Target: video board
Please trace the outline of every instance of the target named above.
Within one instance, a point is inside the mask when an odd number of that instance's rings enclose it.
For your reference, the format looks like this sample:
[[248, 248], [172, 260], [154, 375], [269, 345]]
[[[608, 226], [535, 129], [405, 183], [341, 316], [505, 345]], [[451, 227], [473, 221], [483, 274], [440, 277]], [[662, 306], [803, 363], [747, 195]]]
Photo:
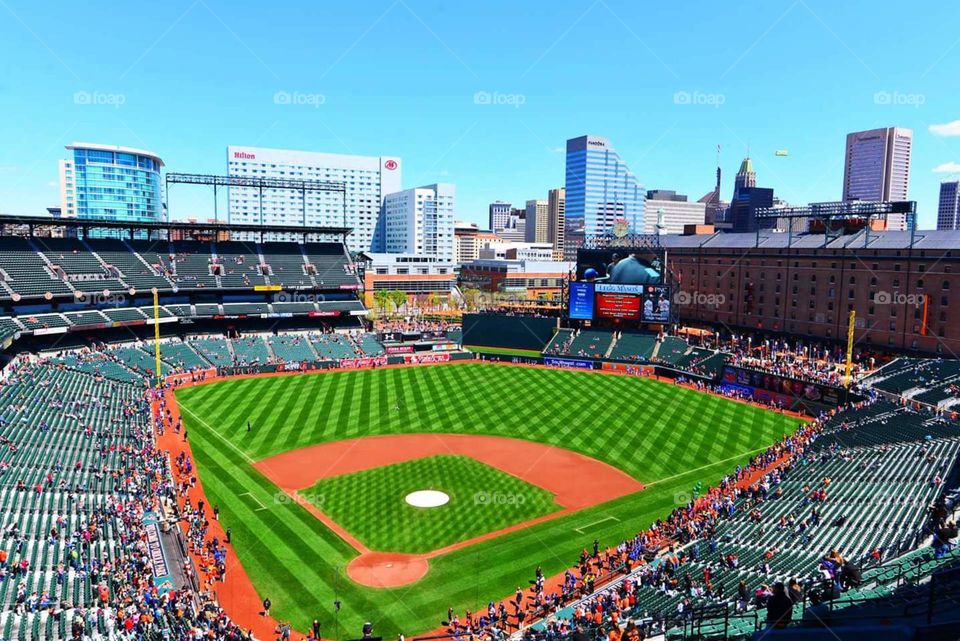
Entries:
[[670, 287], [662, 285], [617, 284], [617, 283], [575, 281], [570, 284], [569, 301], [569, 318], [576, 320], [595, 320], [632, 321], [663, 324], [670, 322]]
[[643, 295], [642, 312], [641, 317], [644, 322], [665, 324], [669, 322], [671, 309], [670, 290], [669, 286], [659, 285], [646, 285]]
[[570, 282], [569, 305], [569, 318], [577, 320], [592, 320], [594, 313], [594, 287], [593, 283], [583, 282]]
[[595, 288], [596, 293], [595, 316], [599, 318], [631, 320], [640, 320], [641, 314], [643, 287], [639, 285], [596, 283]]

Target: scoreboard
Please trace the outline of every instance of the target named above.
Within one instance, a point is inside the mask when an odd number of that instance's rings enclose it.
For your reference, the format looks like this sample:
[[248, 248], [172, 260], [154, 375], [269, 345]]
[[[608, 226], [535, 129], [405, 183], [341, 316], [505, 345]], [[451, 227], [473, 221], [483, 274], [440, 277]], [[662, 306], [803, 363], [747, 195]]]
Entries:
[[636, 320], [640, 319], [641, 313], [641, 297], [635, 294], [623, 293], [598, 293], [596, 296], [596, 317], [601, 318], [612, 318], [630, 320]]
[[569, 318], [576, 320], [595, 320], [606, 319], [618, 321], [636, 321], [661, 324], [670, 322], [670, 287], [663, 285], [646, 285], [599, 283], [578, 281], [570, 283]]

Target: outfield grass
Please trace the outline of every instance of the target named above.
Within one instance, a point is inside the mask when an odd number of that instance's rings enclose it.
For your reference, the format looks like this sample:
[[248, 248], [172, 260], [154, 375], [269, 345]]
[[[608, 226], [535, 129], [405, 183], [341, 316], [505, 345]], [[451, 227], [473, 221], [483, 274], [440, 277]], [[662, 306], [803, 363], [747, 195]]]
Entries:
[[[324, 479], [307, 490], [306, 494], [316, 506], [372, 550], [411, 553], [423, 553], [559, 510], [551, 493], [471, 458], [462, 456], [438, 455]], [[449, 495], [449, 503], [440, 507], [425, 509], [411, 506], [403, 500], [410, 492], [427, 489], [441, 490]]]
[[[565, 570], [596, 536], [603, 545], [616, 543], [664, 516], [686, 499], [697, 480], [709, 485], [798, 424], [790, 417], [650, 379], [579, 372], [470, 363], [457, 365], [357, 371], [234, 380], [182, 390], [177, 395], [209, 503], [219, 505], [221, 521], [233, 531], [232, 543], [261, 595], [271, 597], [276, 615], [304, 631], [316, 616], [327, 631], [334, 630], [333, 603], [335, 593], [343, 604], [338, 623], [353, 637], [366, 619], [375, 622], [377, 635], [411, 634], [436, 628], [448, 608], [482, 610], [489, 600], [508, 596], [519, 585], [527, 585], [538, 562], [548, 575]], [[250, 465], [255, 460], [316, 443], [377, 434], [433, 432], [486, 434], [529, 439], [575, 450], [616, 466], [647, 485], [646, 490], [431, 559], [429, 575], [413, 585], [387, 590], [367, 589], [348, 581], [344, 569], [356, 552], [300, 505], [275, 501], [277, 489]], [[250, 434], [245, 430], [248, 417], [256, 428]]]

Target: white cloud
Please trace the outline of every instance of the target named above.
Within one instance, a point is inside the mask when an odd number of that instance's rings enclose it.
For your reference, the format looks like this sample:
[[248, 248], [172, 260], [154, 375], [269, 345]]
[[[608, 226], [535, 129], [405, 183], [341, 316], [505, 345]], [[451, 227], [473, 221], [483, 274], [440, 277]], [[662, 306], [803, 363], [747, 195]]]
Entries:
[[929, 130], [932, 134], [940, 136], [960, 136], [960, 120], [954, 120], [954, 121], [942, 124], [929, 125]]
[[47, 187], [54, 188], [60, 187], [59, 186], [59, 182], [57, 181], [50, 181], [47, 183]]
[[943, 163], [934, 168], [933, 172], [940, 173], [960, 173], [960, 163], [952, 161]]

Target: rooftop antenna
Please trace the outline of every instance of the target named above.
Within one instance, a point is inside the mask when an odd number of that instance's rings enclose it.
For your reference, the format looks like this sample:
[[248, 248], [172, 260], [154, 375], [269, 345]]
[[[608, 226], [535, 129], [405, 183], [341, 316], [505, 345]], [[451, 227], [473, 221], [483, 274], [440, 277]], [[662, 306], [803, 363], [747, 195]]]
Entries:
[[721, 149], [721, 145], [717, 143], [717, 151], [716, 174], [716, 186], [717, 200], [719, 200], [720, 187], [721, 179], [721, 167], [720, 163]]

